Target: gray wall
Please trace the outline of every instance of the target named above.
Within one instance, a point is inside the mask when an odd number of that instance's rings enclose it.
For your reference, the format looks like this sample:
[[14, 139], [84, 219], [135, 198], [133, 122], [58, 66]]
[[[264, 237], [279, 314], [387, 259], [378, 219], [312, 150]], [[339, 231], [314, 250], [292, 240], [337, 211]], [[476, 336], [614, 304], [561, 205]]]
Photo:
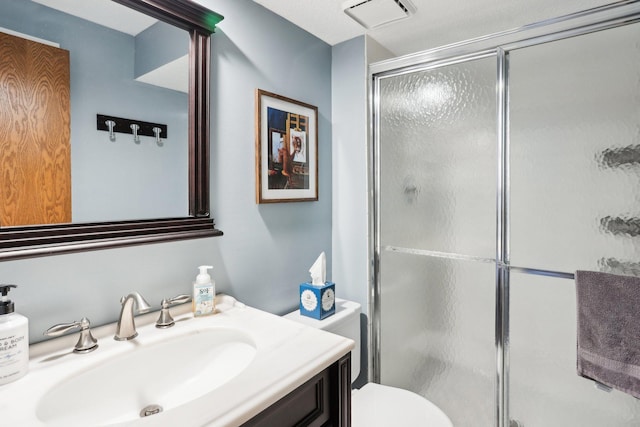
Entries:
[[[250, 304], [281, 314], [297, 307], [299, 283], [309, 279], [308, 269], [322, 251], [327, 253], [327, 272], [331, 271], [331, 55], [331, 47], [249, 0], [199, 0], [200, 3], [225, 16], [213, 38], [212, 82], [212, 208], [218, 224], [225, 234], [218, 242], [221, 254], [218, 276], [230, 285], [229, 292]], [[318, 106], [319, 150], [319, 202], [256, 205], [255, 200], [255, 92], [259, 88]]]
[[368, 214], [367, 173], [366, 94], [366, 72], [365, 37], [361, 36], [334, 46], [332, 50], [332, 95], [333, 107], [332, 112], [333, 148], [332, 165], [335, 178], [332, 191], [333, 201], [333, 277], [339, 285], [337, 292], [338, 297], [354, 300], [361, 304], [366, 314], [367, 308], [368, 224], [366, 220]]
[[[95, 325], [114, 321], [119, 313], [119, 298], [131, 290], [138, 290], [157, 308], [162, 298], [189, 292], [199, 264], [215, 265], [212, 274], [220, 291], [233, 295], [252, 306], [279, 314], [297, 308], [299, 283], [308, 280], [308, 269], [321, 251], [326, 251], [328, 258], [327, 272], [331, 272], [331, 47], [249, 0], [201, 0], [202, 4], [226, 16], [212, 40], [213, 49], [211, 88], [212, 112], [211, 201], [216, 224], [226, 234], [221, 237], [4, 262], [0, 263], [0, 281], [20, 285], [13, 295], [18, 311], [30, 318], [31, 342], [42, 340], [42, 330], [56, 323], [72, 321], [87, 315]], [[319, 202], [256, 205], [254, 190], [254, 91], [257, 87], [315, 105], [319, 108]]]
[[161, 21], [159, 21], [154, 24], [135, 36], [135, 76], [136, 78], [167, 64], [189, 53], [189, 36], [188, 32]]
[[361, 353], [362, 357], [360, 382], [355, 385], [360, 386], [367, 375], [368, 348], [367, 344], [368, 308], [368, 232], [368, 203], [367, 180], [368, 175], [367, 142], [367, 85], [366, 78], [367, 64], [365, 36], [360, 36], [332, 47], [332, 110], [333, 150], [332, 163], [334, 179], [332, 192], [333, 200], [333, 243], [332, 247], [333, 259], [333, 277], [337, 284], [337, 296], [358, 302], [362, 305], [361, 338]]

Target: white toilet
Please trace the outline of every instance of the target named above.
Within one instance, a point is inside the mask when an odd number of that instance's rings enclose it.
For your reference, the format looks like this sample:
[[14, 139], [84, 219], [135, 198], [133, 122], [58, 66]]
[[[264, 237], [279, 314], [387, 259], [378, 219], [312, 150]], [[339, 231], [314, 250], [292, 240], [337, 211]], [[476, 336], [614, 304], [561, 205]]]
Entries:
[[[432, 403], [418, 394], [406, 390], [374, 383], [369, 383], [362, 387], [352, 392], [352, 427], [387, 427], [392, 426], [405, 427], [454, 427], [445, 413]], [[351, 354], [352, 372], [352, 381], [358, 377], [360, 369], [360, 304], [346, 300], [336, 299], [336, 310], [335, 314], [323, 320], [317, 320], [304, 316], [300, 316], [299, 309], [283, 317], [342, 336], [355, 340], [356, 344]]]

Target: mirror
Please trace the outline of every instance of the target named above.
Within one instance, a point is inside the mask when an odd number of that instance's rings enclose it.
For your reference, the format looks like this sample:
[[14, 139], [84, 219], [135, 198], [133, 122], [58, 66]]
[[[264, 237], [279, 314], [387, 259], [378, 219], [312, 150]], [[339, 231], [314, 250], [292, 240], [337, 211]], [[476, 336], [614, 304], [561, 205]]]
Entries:
[[[0, 207], [28, 214], [25, 222], [7, 220], [12, 216], [4, 212], [0, 226], [0, 260], [143, 243], [220, 235], [209, 215], [209, 109], [208, 104], [210, 35], [222, 17], [188, 0], [96, 0], [79, 2], [72, 0], [7, 1], [1, 6], [0, 27], [39, 38], [64, 40], [60, 47], [69, 47], [70, 83], [65, 105], [64, 90], [47, 81], [46, 95], [64, 94], [61, 102], [54, 97], [53, 106], [70, 105], [69, 109], [58, 108], [52, 124], [32, 126], [33, 130], [13, 125], [10, 136], [0, 125], [0, 147], [11, 156], [0, 157], [3, 178], [25, 175], [38, 188], [24, 191], [0, 189]], [[46, 172], [26, 173], [34, 162], [18, 167], [20, 154], [32, 151], [40, 140], [49, 152], [36, 164]], [[115, 7], [117, 19], [105, 22], [83, 16], [83, 6], [94, 12], [106, 1], [106, 6]], [[10, 73], [0, 68], [0, 78], [10, 75], [11, 79], [31, 78], [17, 59]], [[39, 188], [46, 193], [44, 201], [29, 200], [31, 208], [15, 208], [20, 197], [32, 198]], [[15, 140], [16, 128], [32, 139], [18, 148], [6, 142]], [[52, 220], [28, 219], [38, 211], [58, 211], [64, 213], [46, 216]], [[59, 202], [67, 197], [70, 213], [64, 214], [65, 208], [49, 207], [48, 202]], [[64, 140], [65, 125], [69, 147], [51, 149], [52, 141]], [[42, 53], [38, 56], [47, 58], [44, 68], [51, 71], [57, 62]], [[134, 25], [134, 29], [113, 28], [112, 22]], [[32, 123], [39, 112], [14, 121]], [[65, 72], [48, 72], [57, 84]], [[54, 136], [55, 127], [62, 128], [60, 139]], [[9, 113], [0, 109], [0, 115], [5, 120]], [[0, 39], [0, 51], [9, 46]], [[18, 47], [16, 58], [26, 49]], [[112, 12], [98, 12], [99, 18]], [[0, 79], [0, 97], [4, 86]], [[42, 167], [50, 161], [53, 167]], [[71, 21], [78, 25], [71, 30]]]
[[[6, 110], [0, 128], [6, 148], [0, 152], [2, 170], [13, 172], [0, 180], [0, 187], [4, 195], [0, 211], [0, 219], [3, 226], [39, 225], [71, 222], [78, 223], [157, 218], [183, 217], [188, 215], [188, 32], [108, 0], [95, 0], [87, 2], [52, 0], [31, 0], [5, 3], [2, 7], [0, 26], [14, 34], [6, 36], [3, 51], [4, 65], [0, 70], [0, 97], [7, 93], [8, 102], [0, 102], [0, 109]], [[107, 131], [106, 118], [95, 120], [105, 115], [131, 118], [130, 123], [120, 123], [115, 117], [111, 135]], [[148, 133], [143, 136], [144, 123], [159, 123], [161, 132], [158, 140]], [[26, 38], [38, 37], [35, 42], [15, 37], [16, 31]], [[138, 125], [137, 139], [132, 133], [131, 125]], [[55, 197], [51, 197], [50, 187], [56, 187]], [[41, 90], [50, 86], [54, 90]]]

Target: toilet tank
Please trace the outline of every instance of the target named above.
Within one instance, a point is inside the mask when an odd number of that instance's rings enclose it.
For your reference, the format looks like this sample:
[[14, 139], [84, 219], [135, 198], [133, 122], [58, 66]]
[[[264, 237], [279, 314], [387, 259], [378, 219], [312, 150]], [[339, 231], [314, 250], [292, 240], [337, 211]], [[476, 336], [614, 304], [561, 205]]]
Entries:
[[359, 303], [335, 298], [336, 308], [335, 314], [328, 317], [322, 320], [318, 320], [305, 316], [300, 315], [299, 309], [284, 316], [286, 318], [297, 322], [351, 339], [355, 341], [355, 346], [351, 353], [351, 369], [352, 383], [358, 377], [360, 370], [360, 348], [361, 344], [360, 327], [360, 317], [361, 307]]

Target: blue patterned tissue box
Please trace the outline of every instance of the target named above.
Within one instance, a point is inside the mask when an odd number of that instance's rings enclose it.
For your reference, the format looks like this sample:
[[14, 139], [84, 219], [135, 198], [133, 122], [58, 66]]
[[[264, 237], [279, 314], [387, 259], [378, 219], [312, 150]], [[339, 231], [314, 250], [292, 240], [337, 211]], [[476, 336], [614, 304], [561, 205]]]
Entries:
[[307, 282], [300, 284], [300, 313], [302, 315], [321, 320], [335, 313], [335, 284], [332, 282], [325, 282], [324, 285], [318, 286]]

